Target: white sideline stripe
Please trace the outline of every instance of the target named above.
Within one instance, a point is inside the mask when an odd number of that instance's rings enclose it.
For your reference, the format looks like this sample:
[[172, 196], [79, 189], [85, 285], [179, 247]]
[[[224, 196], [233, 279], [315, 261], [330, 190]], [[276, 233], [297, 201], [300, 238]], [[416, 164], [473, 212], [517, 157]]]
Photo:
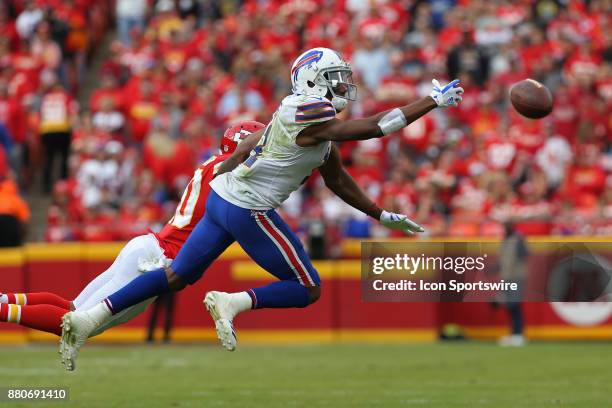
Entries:
[[257, 223], [260, 227], [276, 246], [279, 250], [288, 264], [289, 264], [291, 268], [301, 284], [304, 285], [304, 283], [299, 273], [295, 267], [290, 261], [286, 253], [280, 244], [266, 229], [261, 222], [259, 218], [259, 214], [256, 214], [255, 218]]

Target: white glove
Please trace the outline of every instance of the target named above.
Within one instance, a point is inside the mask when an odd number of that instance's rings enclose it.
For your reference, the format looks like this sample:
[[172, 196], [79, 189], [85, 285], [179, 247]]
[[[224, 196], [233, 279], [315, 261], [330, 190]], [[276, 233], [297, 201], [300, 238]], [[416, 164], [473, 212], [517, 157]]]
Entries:
[[380, 223], [384, 226], [388, 228], [396, 230], [400, 230], [408, 234], [412, 234], [425, 231], [423, 227], [408, 218], [406, 215], [387, 212], [388, 211], [383, 210], [380, 219]]
[[464, 91], [464, 89], [460, 87], [456, 86], [461, 82], [457, 79], [442, 87], [436, 79], [432, 79], [433, 89], [430, 96], [436, 103], [440, 107], [457, 106], [462, 99], [461, 95]]

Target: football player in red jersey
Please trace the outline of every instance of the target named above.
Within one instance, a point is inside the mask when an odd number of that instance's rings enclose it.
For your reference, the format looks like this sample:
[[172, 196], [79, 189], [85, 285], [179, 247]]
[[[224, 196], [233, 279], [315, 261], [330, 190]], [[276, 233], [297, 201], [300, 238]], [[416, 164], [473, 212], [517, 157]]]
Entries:
[[[164, 265], [169, 265], [205, 212], [206, 201], [210, 190], [209, 183], [215, 176], [221, 163], [234, 152], [238, 144], [250, 134], [263, 129], [266, 125], [253, 121], [242, 121], [226, 130], [221, 141], [221, 154], [212, 157], [198, 167], [183, 194], [174, 216], [159, 233], [152, 233], [136, 237], [128, 242], [108, 269], [91, 281], [75, 299], [70, 301], [56, 294], [46, 292], [32, 293], [8, 293], [0, 294], [0, 321], [13, 323], [51, 333], [61, 335], [62, 316], [72, 310], [87, 309], [97, 304], [141, 274]], [[150, 298], [112, 317], [92, 335], [100, 334], [109, 328], [128, 321], [144, 311], [155, 298]]]

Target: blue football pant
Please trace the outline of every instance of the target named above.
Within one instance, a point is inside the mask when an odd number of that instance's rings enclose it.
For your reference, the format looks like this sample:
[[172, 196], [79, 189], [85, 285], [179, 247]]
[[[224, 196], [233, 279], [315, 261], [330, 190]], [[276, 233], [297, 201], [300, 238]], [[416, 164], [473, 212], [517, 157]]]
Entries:
[[[212, 190], [207, 200], [206, 214], [194, 229], [172, 264], [173, 271], [186, 283], [192, 284], [198, 280], [209, 266], [232, 242], [237, 241], [253, 260], [280, 280], [259, 288], [250, 289], [246, 292], [251, 296], [253, 308], [274, 308], [305, 307], [311, 302], [309, 288], [320, 285], [320, 279], [299, 240], [286, 224], [274, 210], [258, 211], [244, 209], [229, 203]], [[164, 269], [160, 268], [143, 274], [104, 300], [114, 315], [146, 299], [165, 293], [170, 290]]]
[[218, 258], [231, 243], [237, 241], [249, 256], [264, 269], [282, 281], [248, 291], [253, 300], [254, 307], [302, 307], [309, 304], [307, 287], [320, 286], [320, 279], [300, 241], [275, 210], [258, 211], [241, 208], [227, 201], [211, 190], [207, 202], [206, 212], [203, 218], [194, 229], [172, 264], [172, 269], [186, 283], [192, 284], [198, 280], [213, 261]]

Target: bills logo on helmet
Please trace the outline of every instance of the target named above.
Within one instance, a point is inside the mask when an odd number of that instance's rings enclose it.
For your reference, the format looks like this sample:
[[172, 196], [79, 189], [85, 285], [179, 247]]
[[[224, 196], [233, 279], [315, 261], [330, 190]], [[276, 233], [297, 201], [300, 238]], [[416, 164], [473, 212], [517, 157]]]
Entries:
[[300, 69], [306, 66], [309, 66], [314, 63], [320, 60], [323, 56], [323, 52], [319, 50], [312, 50], [304, 55], [301, 59], [297, 61], [291, 72], [295, 82], [297, 79], [297, 75]]

